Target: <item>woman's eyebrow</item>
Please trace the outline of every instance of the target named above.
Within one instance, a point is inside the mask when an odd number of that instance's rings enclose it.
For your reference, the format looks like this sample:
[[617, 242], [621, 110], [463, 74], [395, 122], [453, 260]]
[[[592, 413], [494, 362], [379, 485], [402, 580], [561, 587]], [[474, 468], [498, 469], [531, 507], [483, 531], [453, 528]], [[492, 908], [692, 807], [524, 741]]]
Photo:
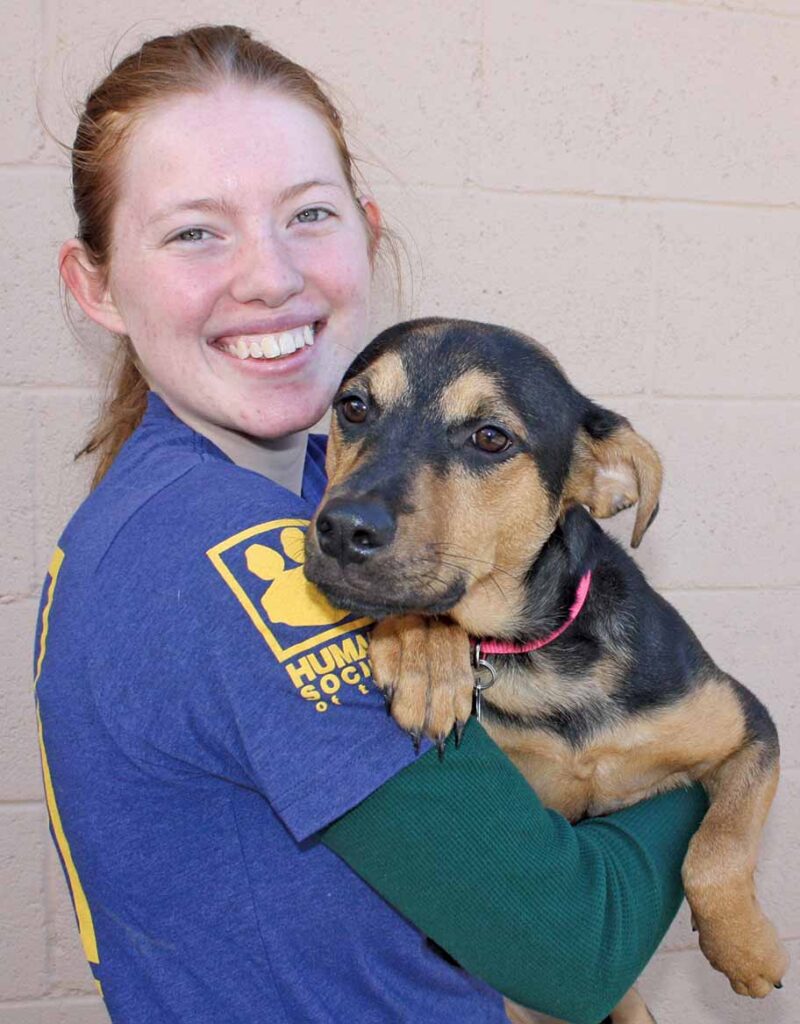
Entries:
[[[191, 211], [207, 212], [232, 217], [239, 213], [239, 208], [232, 202], [224, 198], [204, 197], [184, 201], [161, 208], [148, 220], [148, 224], [156, 223], [175, 213]], [[294, 198], [313, 187], [331, 187], [342, 190], [342, 186], [337, 181], [320, 179], [311, 179], [287, 187], [277, 194], [276, 199], [277, 203], [281, 204]]]
[[316, 179], [312, 179], [288, 187], [280, 192], [276, 198], [279, 204], [294, 198], [303, 192], [313, 187], [333, 187], [342, 190], [341, 184], [332, 180]]
[[225, 216], [235, 216], [238, 212], [238, 206], [223, 198], [204, 197], [167, 205], [159, 209], [148, 219], [147, 223], [152, 224], [162, 220], [176, 213], [188, 211], [195, 211], [215, 213]]

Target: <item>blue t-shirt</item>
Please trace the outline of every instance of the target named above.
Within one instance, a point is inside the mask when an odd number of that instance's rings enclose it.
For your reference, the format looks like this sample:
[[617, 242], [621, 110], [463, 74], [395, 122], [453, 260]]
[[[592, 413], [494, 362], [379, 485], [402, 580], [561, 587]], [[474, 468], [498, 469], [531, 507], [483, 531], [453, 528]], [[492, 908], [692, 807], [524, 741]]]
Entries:
[[303, 577], [303, 533], [325, 486], [322, 439], [310, 438], [301, 498], [238, 466], [151, 396], [146, 416], [104, 480], [73, 517], [58, 545], [43, 593], [35, 661], [45, 784], [52, 831], [69, 881], [83, 946], [113, 1021], [123, 1024], [226, 1024], [348, 1022], [504, 1022], [500, 996], [432, 952], [425, 939], [316, 838], [318, 831], [349, 810], [415, 757], [410, 741], [385, 714], [382, 697], [371, 685], [365, 621], [332, 607]]

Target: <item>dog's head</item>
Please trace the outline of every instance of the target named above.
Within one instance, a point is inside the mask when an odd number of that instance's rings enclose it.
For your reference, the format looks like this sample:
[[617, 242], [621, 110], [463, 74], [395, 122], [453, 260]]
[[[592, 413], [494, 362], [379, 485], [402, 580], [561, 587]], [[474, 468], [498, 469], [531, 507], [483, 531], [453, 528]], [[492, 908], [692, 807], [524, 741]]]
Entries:
[[519, 603], [523, 577], [569, 506], [582, 504], [598, 517], [606, 517], [639, 502], [632, 542], [637, 547], [657, 508], [662, 473], [658, 456], [623, 417], [595, 405], [572, 387], [553, 356], [531, 339], [505, 328], [460, 320], [428, 319], [399, 324], [380, 334], [353, 363], [336, 395], [328, 450], [328, 487], [307, 536], [306, 573], [336, 605], [380, 617], [406, 612], [447, 613], [470, 629], [487, 627], [487, 602], [505, 622]]

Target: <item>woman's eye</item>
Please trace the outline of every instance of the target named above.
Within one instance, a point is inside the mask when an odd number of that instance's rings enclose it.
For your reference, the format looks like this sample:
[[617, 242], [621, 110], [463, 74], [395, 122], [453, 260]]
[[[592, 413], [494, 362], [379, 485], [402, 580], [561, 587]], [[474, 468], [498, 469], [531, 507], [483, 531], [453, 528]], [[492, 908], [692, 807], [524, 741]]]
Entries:
[[366, 420], [368, 412], [368, 407], [366, 402], [361, 398], [357, 396], [351, 396], [343, 399], [340, 403], [340, 407], [342, 414], [347, 421], [351, 423], [362, 423]]
[[180, 232], [173, 237], [170, 241], [195, 242], [202, 241], [205, 236], [210, 236], [210, 232], [206, 229], [196, 228], [190, 228]]
[[331, 211], [323, 208], [310, 208], [297, 213], [296, 220], [302, 224], [316, 223], [327, 219], [332, 215]]
[[503, 431], [496, 427], [487, 425], [479, 429], [472, 434], [470, 440], [474, 446], [482, 451], [493, 454], [501, 453], [506, 450], [511, 446], [512, 442], [511, 438]]

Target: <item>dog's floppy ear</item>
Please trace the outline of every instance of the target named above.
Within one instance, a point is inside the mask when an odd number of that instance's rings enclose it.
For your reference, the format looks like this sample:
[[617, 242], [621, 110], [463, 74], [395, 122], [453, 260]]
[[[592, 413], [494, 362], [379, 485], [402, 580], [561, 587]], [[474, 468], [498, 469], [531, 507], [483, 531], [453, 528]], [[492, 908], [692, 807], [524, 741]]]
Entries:
[[590, 402], [576, 439], [571, 469], [565, 490], [565, 504], [576, 502], [585, 505], [596, 518], [609, 517], [639, 502], [631, 542], [635, 549], [657, 513], [662, 480], [662, 466], [657, 452], [647, 441], [635, 432], [627, 419]]

